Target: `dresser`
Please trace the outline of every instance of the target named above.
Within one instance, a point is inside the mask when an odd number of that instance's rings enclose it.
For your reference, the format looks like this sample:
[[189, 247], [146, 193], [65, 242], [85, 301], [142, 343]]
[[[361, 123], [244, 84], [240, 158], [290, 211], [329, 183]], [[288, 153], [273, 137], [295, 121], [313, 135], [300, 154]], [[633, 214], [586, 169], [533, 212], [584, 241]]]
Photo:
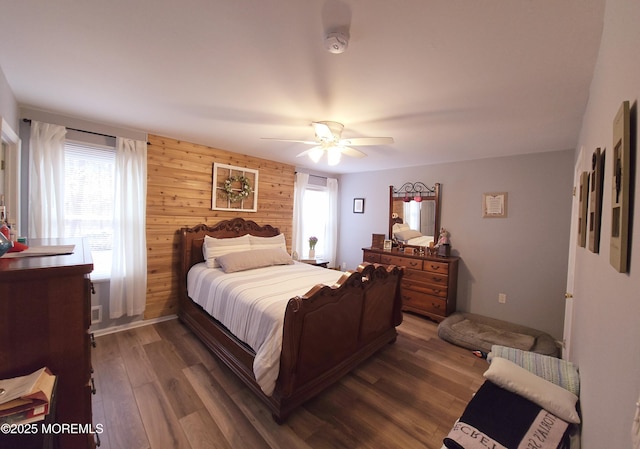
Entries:
[[56, 423], [73, 425], [74, 427], [56, 427], [57, 446], [66, 449], [95, 448], [92, 420], [91, 398], [92, 394], [91, 339], [89, 332], [91, 283], [89, 277], [93, 265], [88, 245], [81, 239], [55, 239], [39, 240], [35, 239], [28, 242], [30, 246], [59, 245], [75, 245], [73, 254], [35, 257], [10, 258], [0, 257], [0, 378], [8, 378], [28, 374], [44, 366], [48, 366], [57, 377]]
[[392, 250], [387, 250], [372, 248], [363, 248], [363, 260], [367, 262], [401, 266], [405, 268], [404, 274], [401, 284], [401, 292], [403, 303], [403, 310], [410, 311], [422, 315], [439, 322], [456, 310], [457, 285], [459, 258], [455, 257], [425, 256], [404, 254], [396, 249]]

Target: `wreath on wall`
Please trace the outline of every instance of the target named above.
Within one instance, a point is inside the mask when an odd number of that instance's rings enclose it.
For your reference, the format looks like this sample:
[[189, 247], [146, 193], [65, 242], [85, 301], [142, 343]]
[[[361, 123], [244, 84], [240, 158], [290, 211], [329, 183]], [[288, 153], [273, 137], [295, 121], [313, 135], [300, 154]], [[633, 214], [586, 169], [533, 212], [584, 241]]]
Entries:
[[[227, 197], [230, 202], [238, 202], [248, 197], [253, 191], [250, 182], [248, 178], [244, 176], [229, 176], [224, 182], [223, 189]], [[234, 190], [232, 186], [234, 182], [241, 182], [241, 190]]]

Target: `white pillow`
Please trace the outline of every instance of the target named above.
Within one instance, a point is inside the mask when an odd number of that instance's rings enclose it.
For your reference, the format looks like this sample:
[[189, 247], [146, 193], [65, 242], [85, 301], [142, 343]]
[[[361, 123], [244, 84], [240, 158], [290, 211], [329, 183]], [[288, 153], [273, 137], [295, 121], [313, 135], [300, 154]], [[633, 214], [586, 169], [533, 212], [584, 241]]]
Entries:
[[282, 248], [285, 252], [287, 251], [285, 237], [282, 233], [272, 237], [262, 237], [250, 235], [249, 240], [251, 245], [251, 249], [259, 249]]
[[403, 223], [396, 223], [392, 226], [392, 230], [395, 234], [395, 232], [406, 230], [409, 230], [410, 228], [409, 224]]
[[421, 237], [422, 235], [420, 231], [409, 229], [408, 229], [400, 231], [396, 231], [394, 234], [397, 239], [400, 240], [404, 241], [409, 240], [413, 238]]
[[219, 256], [216, 260], [220, 265], [225, 273], [230, 273], [258, 268], [267, 267], [277, 265], [287, 265], [294, 264], [294, 262], [287, 252], [279, 248], [265, 248], [263, 249], [253, 249], [249, 251], [235, 252]]
[[217, 268], [220, 266], [215, 259], [218, 257], [230, 253], [243, 251], [247, 251], [251, 249], [249, 235], [245, 235], [240, 237], [219, 239], [208, 236], [205, 236], [203, 247], [203, 254], [207, 268]]
[[484, 373], [484, 377], [500, 387], [526, 398], [564, 421], [579, 424], [580, 420], [575, 407], [578, 398], [575, 394], [536, 375], [508, 360], [500, 357], [494, 357], [488, 370]]

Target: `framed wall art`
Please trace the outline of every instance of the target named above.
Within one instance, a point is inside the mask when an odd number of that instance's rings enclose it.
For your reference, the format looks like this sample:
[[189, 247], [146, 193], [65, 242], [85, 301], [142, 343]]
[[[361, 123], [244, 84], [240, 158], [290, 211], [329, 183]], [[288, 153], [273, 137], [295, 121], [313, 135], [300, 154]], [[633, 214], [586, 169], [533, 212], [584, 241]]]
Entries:
[[364, 213], [364, 198], [354, 198], [353, 207], [353, 213]]
[[589, 179], [589, 172], [583, 171], [580, 176], [579, 192], [578, 193], [579, 208], [578, 225], [578, 246], [583, 247], [587, 246], [586, 245], [587, 225], [588, 211]]
[[484, 193], [482, 196], [482, 218], [505, 218], [507, 215], [507, 192], [494, 192], [490, 193]]
[[624, 101], [620, 107], [613, 121], [613, 149], [612, 160], [613, 164], [611, 209], [610, 263], [618, 272], [626, 272], [628, 259], [629, 203], [630, 199], [629, 186], [632, 168], [630, 160], [630, 107], [628, 101]]
[[604, 176], [605, 151], [597, 147], [592, 156], [592, 166], [589, 175], [589, 219], [588, 232], [589, 250], [595, 253], [599, 253], [601, 220], [602, 214], [603, 186]]
[[258, 203], [258, 170], [228, 165], [224, 164], [214, 163], [213, 168], [212, 199], [212, 210], [240, 211], [245, 212], [256, 212]]

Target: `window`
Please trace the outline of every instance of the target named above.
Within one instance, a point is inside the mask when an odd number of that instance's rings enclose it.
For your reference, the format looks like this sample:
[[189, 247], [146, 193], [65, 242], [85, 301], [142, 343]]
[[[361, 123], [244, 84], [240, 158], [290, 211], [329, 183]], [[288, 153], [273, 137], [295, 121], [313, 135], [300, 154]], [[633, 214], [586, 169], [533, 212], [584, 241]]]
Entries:
[[322, 259], [327, 257], [328, 230], [329, 226], [328, 220], [329, 216], [329, 192], [325, 187], [317, 186], [308, 186], [305, 192], [302, 214], [302, 235], [305, 242], [307, 242], [304, 252], [299, 256], [306, 259], [308, 255], [308, 238], [314, 236], [319, 239], [315, 247], [316, 259]]
[[115, 148], [106, 147], [90, 144], [67, 141], [65, 145], [64, 224], [66, 237], [85, 237], [88, 241], [91, 249], [94, 267], [91, 279], [109, 278], [111, 273], [111, 263], [113, 231]]

